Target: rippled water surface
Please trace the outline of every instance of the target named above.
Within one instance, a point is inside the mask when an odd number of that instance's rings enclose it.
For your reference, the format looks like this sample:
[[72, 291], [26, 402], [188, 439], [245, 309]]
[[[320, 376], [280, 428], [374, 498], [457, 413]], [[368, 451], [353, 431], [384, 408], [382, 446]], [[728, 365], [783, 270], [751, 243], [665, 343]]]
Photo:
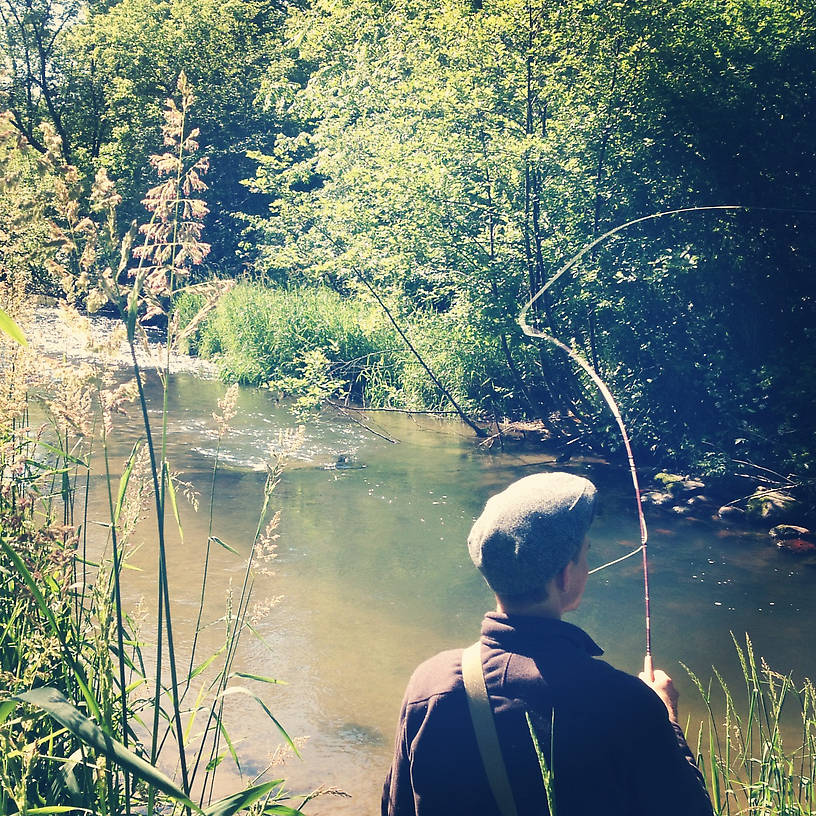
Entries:
[[[466, 645], [477, 638], [481, 616], [492, 598], [467, 557], [465, 536], [487, 497], [518, 477], [556, 466], [547, 454], [480, 448], [460, 424], [392, 414], [369, 414], [366, 421], [399, 442], [393, 445], [338, 413], [327, 412], [307, 423], [304, 443], [275, 492], [272, 504], [282, 512], [276, 574], [260, 578], [255, 590], [256, 600], [280, 598], [256, 627], [264, 642], [246, 637], [239, 656], [240, 670], [278, 678], [287, 685], [253, 687], [292, 735], [306, 737], [301, 760], [289, 759], [283, 771], [291, 789], [305, 792], [322, 784], [344, 788], [353, 798], [323, 798], [310, 805], [309, 813], [375, 814], [390, 755], [395, 723], [405, 683], [416, 664], [440, 649]], [[816, 616], [816, 566], [774, 549], [762, 535], [731, 530], [706, 518], [650, 518], [654, 660], [677, 678], [686, 712], [697, 718], [703, 714], [678, 660], [707, 679], [714, 663], [737, 685], [740, 681], [731, 636], [750, 632], [757, 651], [781, 670], [816, 676], [812, 622]], [[220, 645], [227, 592], [240, 581], [262, 498], [264, 465], [281, 429], [295, 427], [297, 421], [260, 389], [242, 389], [234, 428], [223, 442], [214, 506], [214, 533], [242, 554], [214, 550], [204, 620], [214, 623], [204, 631], [200, 656]], [[213, 378], [211, 366], [182, 362], [170, 388], [169, 458], [202, 493], [202, 510], [183, 509], [184, 541], [174, 538], [169, 555], [176, 635], [183, 656], [193, 634], [207, 531], [207, 499], [217, 437], [211, 414], [226, 387]], [[582, 607], [569, 619], [590, 631], [616, 667], [638, 672], [643, 654], [642, 587], [638, 557], [591, 577]], [[591, 532], [592, 558], [597, 565], [630, 551], [639, 540], [628, 473], [603, 463], [557, 465], [592, 477], [600, 488], [600, 512]], [[272, 725], [251, 702], [231, 700], [232, 732], [250, 775], [263, 769], [280, 741]], [[149, 619], [156, 602], [152, 566], [155, 556], [151, 526], [140, 530], [144, 543], [127, 574], [127, 602], [132, 606], [141, 600]], [[119, 421], [113, 462], [123, 463], [140, 429]], [[101, 479], [96, 476], [92, 496], [91, 516], [105, 518]], [[152, 415], [158, 419], [159, 394], [156, 374], [149, 376]]]

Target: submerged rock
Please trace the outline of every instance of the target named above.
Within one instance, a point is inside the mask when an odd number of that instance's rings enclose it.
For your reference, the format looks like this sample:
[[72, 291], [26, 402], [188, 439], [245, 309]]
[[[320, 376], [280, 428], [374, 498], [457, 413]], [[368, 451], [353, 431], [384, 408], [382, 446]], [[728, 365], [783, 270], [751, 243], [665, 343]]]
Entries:
[[348, 722], [340, 726], [337, 732], [344, 742], [375, 746], [385, 744], [385, 738], [381, 731], [370, 726], [352, 722]]
[[686, 500], [686, 504], [691, 507], [707, 504], [711, 504], [711, 500], [706, 496], [702, 494], [698, 494], [690, 497]]
[[670, 504], [673, 498], [670, 492], [650, 491], [645, 493], [641, 496], [643, 503], [648, 506], [660, 507]]
[[787, 539], [775, 539], [777, 547], [786, 551], [800, 555], [811, 554], [816, 553], [816, 542], [800, 538], [791, 538]]

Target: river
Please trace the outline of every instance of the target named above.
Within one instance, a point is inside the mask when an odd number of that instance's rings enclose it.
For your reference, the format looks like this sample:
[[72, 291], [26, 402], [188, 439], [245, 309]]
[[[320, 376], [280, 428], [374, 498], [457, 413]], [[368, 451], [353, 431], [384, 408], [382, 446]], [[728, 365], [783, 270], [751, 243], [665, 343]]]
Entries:
[[[307, 807], [310, 814], [375, 814], [391, 748], [403, 687], [416, 664], [440, 649], [465, 645], [477, 639], [481, 615], [490, 607], [491, 595], [467, 558], [466, 534], [487, 498], [518, 477], [541, 470], [566, 469], [588, 475], [599, 486], [599, 512], [590, 534], [595, 565], [617, 557], [636, 547], [638, 533], [628, 472], [603, 462], [574, 460], [557, 466], [550, 454], [510, 447], [485, 449], [457, 422], [392, 414], [367, 415], [380, 433], [400, 441], [394, 445], [337, 412], [326, 411], [306, 423], [304, 443], [289, 464], [271, 502], [282, 513], [275, 574], [259, 578], [255, 597], [278, 599], [256, 628], [265, 641], [245, 637], [236, 668], [286, 682], [275, 687], [244, 679], [294, 737], [305, 737], [301, 759], [291, 758], [274, 774], [287, 777], [289, 790], [305, 793], [321, 785], [340, 787], [352, 797], [324, 796]], [[707, 680], [715, 664], [736, 688], [742, 681], [731, 637], [750, 633], [757, 653], [779, 670], [816, 676], [813, 621], [816, 616], [816, 565], [770, 546], [764, 534], [730, 528], [711, 519], [711, 509], [695, 518], [649, 516], [654, 662], [674, 676], [681, 691], [681, 716], [702, 717], [702, 706], [679, 661]], [[187, 655], [195, 621], [207, 530], [209, 483], [217, 437], [211, 414], [226, 388], [207, 364], [179, 360], [169, 388], [169, 459], [203, 496], [200, 511], [182, 506], [184, 538], [173, 537], [169, 552], [170, 586], [180, 656]], [[261, 505], [267, 453], [280, 429], [296, 427], [298, 421], [265, 390], [242, 387], [232, 430], [223, 441], [214, 507], [214, 534], [239, 551], [239, 556], [215, 547], [204, 614], [207, 623], [223, 617], [228, 588], [239, 583]], [[633, 558], [591, 577], [582, 606], [568, 618], [591, 633], [614, 665], [636, 674], [642, 664], [644, 631], [640, 558]], [[280, 740], [274, 727], [252, 702], [230, 702], [231, 733], [249, 778], [264, 768]], [[138, 531], [145, 544], [130, 558], [137, 570], [125, 571], [125, 602], [132, 607], [141, 601], [149, 623], [155, 607], [153, 526], [145, 522]], [[118, 418], [111, 460], [120, 469], [139, 431], [134, 419]], [[105, 519], [101, 476], [93, 476], [90, 518]], [[220, 646], [224, 627], [216, 623], [203, 631], [200, 656]], [[147, 373], [152, 416], [158, 419], [160, 403], [158, 377]], [[40, 315], [39, 341], [54, 351], [51, 319]], [[237, 785], [237, 772], [225, 761], [224, 793]]]

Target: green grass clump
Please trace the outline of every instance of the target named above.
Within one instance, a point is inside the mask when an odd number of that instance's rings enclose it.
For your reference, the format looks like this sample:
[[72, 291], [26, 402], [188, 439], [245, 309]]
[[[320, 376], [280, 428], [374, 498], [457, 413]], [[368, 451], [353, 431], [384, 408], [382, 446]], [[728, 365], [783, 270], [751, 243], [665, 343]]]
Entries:
[[816, 811], [816, 689], [809, 678], [797, 685], [789, 674], [781, 674], [771, 669], [763, 660], [757, 661], [750, 639], [746, 636], [745, 648], [734, 640], [741, 665], [747, 701], [744, 707], [736, 703], [734, 693], [720, 673], [715, 669], [716, 684], [705, 686], [693, 672], [687, 670], [703, 699], [709, 714], [708, 722], [700, 725], [697, 742], [698, 765], [704, 770], [715, 813], [745, 816], [812, 816]]
[[[360, 396], [377, 381], [379, 389], [388, 388], [382, 382], [392, 382], [382, 361], [404, 353], [396, 335], [377, 308], [363, 301], [342, 299], [335, 291], [325, 288], [290, 290], [273, 289], [252, 283], [240, 283], [221, 300], [213, 313], [190, 338], [187, 349], [206, 357], [218, 356], [225, 378], [258, 385], [276, 377], [299, 376], [307, 353], [321, 351], [332, 366], [332, 374], [346, 382], [350, 390]], [[188, 322], [203, 303], [201, 296], [182, 294], [175, 303], [181, 326]]]
[[[251, 283], [240, 283], [221, 299], [214, 311], [186, 339], [185, 351], [219, 359], [224, 378], [250, 384], [273, 382], [286, 393], [295, 394], [294, 385], [300, 383], [302, 391], [320, 391], [328, 395], [346, 394], [365, 405], [434, 410], [452, 407], [396, 331], [380, 307], [369, 300], [344, 298], [328, 288], [282, 290]], [[458, 402], [470, 411], [524, 412], [526, 405], [510, 371], [497, 332], [481, 324], [460, 305], [445, 312], [419, 311], [398, 317], [401, 326], [427, 364]], [[202, 296], [183, 292], [174, 304], [182, 329], [205, 303]], [[534, 365], [530, 350], [518, 345], [512, 353], [522, 376]], [[316, 362], [325, 358], [324, 370], [318, 377]]]

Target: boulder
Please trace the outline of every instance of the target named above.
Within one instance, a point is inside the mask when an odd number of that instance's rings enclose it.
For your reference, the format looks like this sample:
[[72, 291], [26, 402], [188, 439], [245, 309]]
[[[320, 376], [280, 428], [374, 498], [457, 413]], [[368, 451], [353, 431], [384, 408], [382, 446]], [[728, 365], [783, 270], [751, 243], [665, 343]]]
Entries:
[[662, 489], [663, 491], [673, 494], [681, 493], [681, 483], [684, 481], [683, 476], [666, 472], [660, 472], [655, 475], [654, 480]]
[[782, 521], [790, 516], [796, 511], [797, 503], [791, 496], [782, 490], [768, 489], [759, 489], [747, 500], [746, 510], [749, 517], [754, 520], [771, 521]]
[[816, 542], [816, 534], [807, 528], [796, 525], [786, 524], [781, 524], [774, 527], [769, 531], [769, 535], [777, 544], [782, 541], [797, 539]]
[[675, 514], [679, 516], [684, 516], [688, 515], [692, 512], [692, 508], [687, 505], [676, 505], [671, 508], [671, 511]]
[[717, 510], [717, 515], [721, 520], [728, 521], [740, 521], [744, 519], [746, 515], [745, 511], [743, 509], [733, 505], [724, 505]]

